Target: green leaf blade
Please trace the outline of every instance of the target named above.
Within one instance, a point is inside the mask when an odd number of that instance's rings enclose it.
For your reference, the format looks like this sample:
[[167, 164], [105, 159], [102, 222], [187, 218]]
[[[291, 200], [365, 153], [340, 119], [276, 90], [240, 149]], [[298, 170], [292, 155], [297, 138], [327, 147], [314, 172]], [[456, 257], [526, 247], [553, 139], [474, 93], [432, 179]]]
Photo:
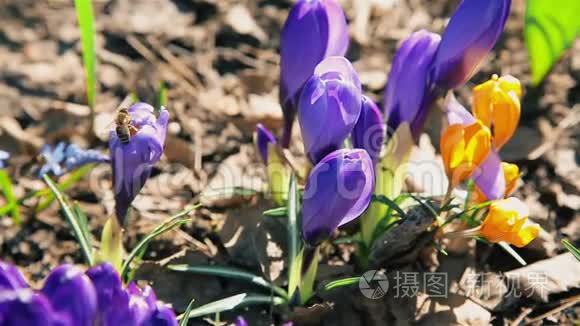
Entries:
[[97, 87], [96, 78], [96, 61], [95, 38], [94, 15], [91, 0], [75, 0], [75, 5], [79, 27], [81, 34], [81, 41], [83, 61], [86, 79], [87, 102], [92, 111], [95, 109], [96, 88]]
[[560, 0], [556, 5], [553, 1], [547, 0], [528, 0], [526, 10], [524, 31], [526, 44], [529, 54], [532, 73], [532, 81], [533, 85], [538, 85], [564, 53], [572, 44], [574, 40], [580, 33], [580, 21], [577, 16], [580, 11], [580, 1], [574, 0]]

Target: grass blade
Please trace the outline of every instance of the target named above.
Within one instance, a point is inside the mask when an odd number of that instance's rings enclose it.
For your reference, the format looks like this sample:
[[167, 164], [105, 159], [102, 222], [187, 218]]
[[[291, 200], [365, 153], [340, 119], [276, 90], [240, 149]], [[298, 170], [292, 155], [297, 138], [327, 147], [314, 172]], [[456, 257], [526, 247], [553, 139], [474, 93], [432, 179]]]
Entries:
[[332, 281], [328, 283], [324, 286], [323, 291], [329, 291], [333, 289], [348, 286], [359, 283], [360, 277], [353, 277], [349, 278], [346, 278], [333, 281]]
[[92, 248], [90, 245], [90, 241], [86, 238], [86, 234], [87, 230], [84, 231], [78, 216], [76, 215], [74, 210], [70, 206], [67, 201], [64, 195], [58, 190], [57, 186], [48, 175], [44, 174], [43, 178], [59, 203], [60, 203], [61, 207], [67, 221], [72, 228], [75, 236], [81, 248], [81, 250], [88, 264], [88, 265], [92, 266], [94, 261], [93, 260], [93, 255]]
[[185, 312], [184, 311], [183, 317], [180, 321], [179, 326], [187, 326], [188, 323], [190, 318], [191, 311], [192, 311], [195, 300], [195, 298], [193, 298], [188, 305]]
[[372, 200], [375, 201], [379, 202], [383, 204], [396, 211], [400, 216], [400, 217], [404, 217], [407, 215], [406, 214], [399, 205], [390, 199], [382, 195], [373, 195], [373, 196]]
[[87, 101], [92, 113], [93, 111], [94, 113], [96, 92], [96, 61], [95, 38], [94, 18], [91, 0], [75, 0], [75, 5], [79, 27], [81, 34], [81, 41], [83, 62], [84, 70], [85, 70], [86, 84]]
[[578, 261], [580, 261], [580, 249], [576, 248], [568, 239], [562, 239], [561, 242], [564, 247], [573, 254]]
[[[94, 164], [88, 164], [71, 173], [65, 180], [60, 183], [56, 185], [59, 191], [63, 192], [69, 189], [74, 185], [94, 168]], [[36, 212], [38, 213], [43, 211], [50, 206], [55, 199], [54, 193], [49, 189], [44, 189], [34, 194], [34, 197], [39, 197], [43, 198], [40, 202], [36, 208]]]
[[294, 291], [300, 282], [299, 276], [301, 263], [298, 262], [299, 259], [301, 262], [301, 257], [298, 257], [299, 247], [298, 215], [299, 195], [297, 187], [297, 182], [295, 174], [292, 174], [290, 178], [289, 186], [287, 207], [288, 215], [288, 224], [287, 228], [288, 234], [288, 271], [290, 272], [288, 294], [290, 297], [293, 295]]
[[[196, 318], [201, 316], [213, 314], [234, 309], [242, 304], [247, 295], [246, 293], [239, 294], [209, 303], [205, 305], [201, 306], [190, 311], [187, 318]], [[180, 315], [177, 319], [185, 319], [185, 315]]]
[[210, 275], [241, 280], [254, 284], [272, 291], [284, 298], [286, 298], [287, 294], [285, 290], [272, 284], [262, 277], [251, 273], [233, 268], [216, 266], [199, 266], [183, 264], [176, 265], [169, 265], [168, 268], [173, 271], [184, 272], [188, 272], [198, 274]]
[[6, 200], [7, 205], [6, 206], [6, 213], [9, 211], [15, 224], [20, 224], [21, 222], [19, 203], [14, 194], [13, 189], [12, 183], [8, 175], [4, 169], [0, 169], [0, 188]]
[[526, 266], [527, 264], [525, 260], [507, 243], [502, 241], [498, 243], [501, 248], [513, 257], [517, 261], [523, 266]]
[[185, 223], [189, 220], [189, 214], [200, 205], [197, 205], [189, 209], [185, 210], [170, 218], [165, 221], [158, 226], [143, 238], [133, 249], [129, 254], [123, 264], [121, 271], [121, 276], [124, 280], [131, 267], [131, 262], [143, 252], [150, 242], [158, 236], [168, 231]]
[[159, 86], [158, 91], [156, 97], [156, 105], [155, 109], [157, 110], [161, 110], [161, 106], [162, 107], [166, 106], [168, 99], [166, 84], [162, 81], [159, 84]]
[[263, 212], [263, 215], [267, 217], [276, 217], [274, 218], [281, 217], [287, 217], [288, 215], [288, 207], [277, 207], [279, 208], [274, 208]]

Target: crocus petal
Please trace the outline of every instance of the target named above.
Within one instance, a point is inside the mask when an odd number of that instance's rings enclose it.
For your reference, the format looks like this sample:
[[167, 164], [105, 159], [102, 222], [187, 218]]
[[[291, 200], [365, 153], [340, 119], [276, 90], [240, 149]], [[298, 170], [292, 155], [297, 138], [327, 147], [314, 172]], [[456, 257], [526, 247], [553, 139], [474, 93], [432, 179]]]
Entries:
[[501, 160], [498, 154], [495, 150], [491, 150], [488, 156], [473, 175], [473, 179], [478, 189], [482, 192], [483, 198], [479, 195], [473, 199], [488, 200], [492, 200], [503, 199], [505, 195], [506, 183], [504, 175], [501, 166]]
[[344, 141], [351, 132], [360, 115], [361, 107], [361, 85], [357, 74], [349, 61], [342, 57], [327, 57], [316, 67], [314, 75], [308, 80], [300, 97], [298, 116], [306, 154], [312, 163], [316, 163], [329, 153], [341, 147]]
[[[18, 326], [22, 325], [31, 326], [59, 325], [66, 326], [72, 326], [71, 319], [59, 318], [55, 320], [55, 314], [52, 310], [49, 302], [43, 295], [35, 293], [30, 289], [21, 289], [13, 291], [0, 291], [0, 325], [11, 326]], [[53, 323], [58, 320], [59, 323]]]
[[23, 289], [28, 287], [27, 283], [24, 277], [17, 267], [11, 264], [0, 261], [0, 291], [8, 290], [12, 290]]
[[344, 56], [348, 47], [348, 28], [345, 15], [340, 6], [333, 0], [299, 0], [292, 8], [281, 32], [280, 59], [280, 102], [284, 112], [285, 126], [282, 144], [284, 148], [288, 146], [292, 124], [296, 113], [297, 97], [304, 84], [313, 73], [315, 68], [326, 56]]
[[[476, 201], [482, 201], [486, 199], [492, 200], [504, 198], [505, 188], [505, 180], [501, 168], [501, 159], [494, 148], [490, 148], [488, 155], [476, 170], [472, 172], [472, 177], [477, 186], [472, 198]], [[464, 106], [459, 103], [451, 91], [449, 92], [445, 100], [444, 109], [448, 123], [452, 125], [454, 124], [463, 125], [464, 127], [475, 124], [478, 121], [466, 110]]]
[[307, 180], [304, 194], [302, 228], [304, 239], [310, 244], [315, 244], [327, 237], [338, 227], [355, 219], [366, 209], [370, 202], [374, 186], [374, 172], [372, 160], [365, 150], [357, 149], [352, 150], [344, 149], [332, 152], [321, 160], [312, 170]]
[[520, 105], [521, 87], [519, 80], [511, 76], [498, 77], [494, 74], [490, 80], [479, 85], [473, 89], [473, 106], [474, 116], [489, 128], [493, 128], [493, 139], [495, 147], [499, 149], [512, 137], [515, 132], [520, 119], [521, 109]]
[[81, 325], [92, 326], [97, 313], [97, 295], [94, 287], [90, 279], [80, 269], [73, 266], [64, 264], [53, 270], [46, 280], [42, 292], [50, 302], [53, 310], [58, 313], [69, 316], [74, 325]]
[[144, 322], [141, 326], [178, 326], [177, 320], [175, 314], [172, 309], [160, 303], [157, 303], [157, 307], [149, 319]]
[[276, 139], [272, 134], [266, 127], [259, 123], [256, 125], [256, 129], [255, 140], [258, 151], [261, 157], [264, 164], [268, 164], [268, 144], [276, 144]]
[[440, 35], [421, 30], [409, 36], [401, 45], [394, 56], [384, 96], [384, 111], [388, 126], [394, 132], [402, 122], [408, 122], [411, 126], [413, 136], [417, 138], [422, 129], [430, 107], [437, 96], [430, 78], [431, 65], [440, 42]]
[[95, 288], [97, 295], [99, 311], [101, 312], [109, 310], [113, 298], [118, 292], [122, 291], [122, 283], [119, 274], [111, 264], [107, 263], [104, 263], [91, 268], [86, 273], [86, 274], [92, 282]]
[[501, 35], [508, 17], [511, 4], [511, 0], [463, 0], [450, 20], [443, 34], [442, 40], [433, 63], [434, 82], [440, 87], [447, 89], [453, 89], [462, 85], [473, 76], [481, 63], [491, 50]]
[[510, 198], [496, 201], [491, 204], [488, 213], [482, 223], [480, 230], [480, 235], [489, 241], [494, 243], [504, 241], [515, 246], [520, 247], [526, 246], [530, 242], [539, 234], [540, 228], [537, 224], [533, 223], [528, 220], [529, 211], [526, 205], [518, 199], [512, 197]]
[[362, 100], [361, 113], [359, 119], [355, 125], [351, 136], [352, 138], [353, 147], [364, 149], [368, 152], [375, 165], [376, 165], [380, 157], [381, 152], [385, 139], [385, 131], [386, 129], [381, 112], [376, 104], [369, 98], [363, 95]]
[[235, 326], [248, 326], [248, 325], [247, 321], [243, 318], [244, 317], [238, 316], [235, 321]]
[[138, 128], [137, 134], [131, 137], [129, 142], [125, 144], [121, 143], [114, 129], [110, 133], [109, 147], [111, 154], [111, 161], [113, 169], [114, 191], [115, 189], [116, 214], [120, 224], [123, 225], [126, 215], [131, 203], [144, 185], [150, 174], [152, 167], [162, 156], [169, 115], [166, 109], [162, 109], [156, 119], [153, 110], [149, 104], [139, 103], [130, 107], [128, 111], [132, 119], [135, 117], [134, 126]]

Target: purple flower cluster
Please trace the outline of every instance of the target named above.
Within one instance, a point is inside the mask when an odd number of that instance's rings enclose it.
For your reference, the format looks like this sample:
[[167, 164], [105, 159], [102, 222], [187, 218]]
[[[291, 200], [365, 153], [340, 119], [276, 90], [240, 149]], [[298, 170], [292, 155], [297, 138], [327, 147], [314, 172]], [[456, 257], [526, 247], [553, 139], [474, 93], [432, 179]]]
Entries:
[[93, 267], [85, 273], [80, 269], [71, 265], [62, 265], [54, 269], [46, 279], [42, 288], [38, 291], [31, 289], [18, 269], [11, 264], [0, 262], [0, 325], [13, 326], [25, 325], [30, 326], [42, 325], [75, 326], [81, 325], [92, 326], [98, 325], [157, 326], [169, 326], [178, 325], [174, 312], [167, 306], [157, 301], [154, 291], [148, 286], [143, 289], [138, 288], [133, 282], [123, 289], [119, 275], [110, 264], [104, 264]]
[[476, 73], [479, 66], [498, 40], [508, 18], [511, 0], [463, 0], [452, 16], [442, 36], [422, 30], [414, 33], [404, 40], [394, 57], [389, 75], [384, 97], [384, 110], [389, 128], [394, 132], [403, 121], [409, 123], [413, 136], [418, 137], [422, 129], [430, 108], [436, 99], [448, 90], [460, 87]]
[[[359, 78], [351, 63], [344, 57], [349, 43], [347, 26], [344, 13], [335, 0], [299, 0], [291, 10], [281, 35], [281, 56], [280, 101], [283, 109], [285, 126], [281, 146], [288, 147], [293, 121], [297, 113], [306, 154], [314, 168], [307, 179], [302, 210], [303, 236], [308, 243], [315, 244], [333, 232], [337, 227], [358, 217], [368, 207], [374, 187], [374, 165], [378, 162], [385, 137], [386, 127], [383, 121], [383, 114], [392, 133], [403, 123], [408, 123], [415, 138], [419, 135], [434, 101], [448, 90], [459, 87], [472, 77], [480, 64], [499, 38], [509, 14], [511, 0], [465, 0], [458, 6], [442, 36], [422, 30], [412, 34], [402, 43], [394, 58], [385, 91], [383, 112], [368, 98], [363, 95]], [[258, 147], [263, 159], [267, 161], [267, 145], [276, 141], [268, 131], [258, 127]], [[341, 149], [349, 136], [355, 149]]]

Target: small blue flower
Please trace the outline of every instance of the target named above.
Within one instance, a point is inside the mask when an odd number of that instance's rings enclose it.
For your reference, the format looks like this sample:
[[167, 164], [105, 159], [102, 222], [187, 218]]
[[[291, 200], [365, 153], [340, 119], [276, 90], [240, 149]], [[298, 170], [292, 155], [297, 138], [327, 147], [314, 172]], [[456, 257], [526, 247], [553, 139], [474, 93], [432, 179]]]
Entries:
[[81, 148], [75, 144], [71, 144], [66, 147], [64, 166], [67, 171], [71, 171], [88, 164], [95, 163], [105, 163], [110, 162], [110, 158], [106, 155], [97, 150], [91, 149], [86, 150]]
[[65, 158], [65, 152], [66, 144], [63, 142], [59, 142], [56, 147], [52, 150], [51, 146], [47, 144], [43, 146], [40, 154], [43, 165], [41, 167], [38, 174], [41, 179], [43, 175], [50, 173], [55, 176], [60, 176], [64, 174], [64, 170], [61, 165]]
[[5, 161], [9, 159], [10, 158], [10, 154], [7, 152], [0, 150], [0, 169], [1, 169], [5, 167]]

